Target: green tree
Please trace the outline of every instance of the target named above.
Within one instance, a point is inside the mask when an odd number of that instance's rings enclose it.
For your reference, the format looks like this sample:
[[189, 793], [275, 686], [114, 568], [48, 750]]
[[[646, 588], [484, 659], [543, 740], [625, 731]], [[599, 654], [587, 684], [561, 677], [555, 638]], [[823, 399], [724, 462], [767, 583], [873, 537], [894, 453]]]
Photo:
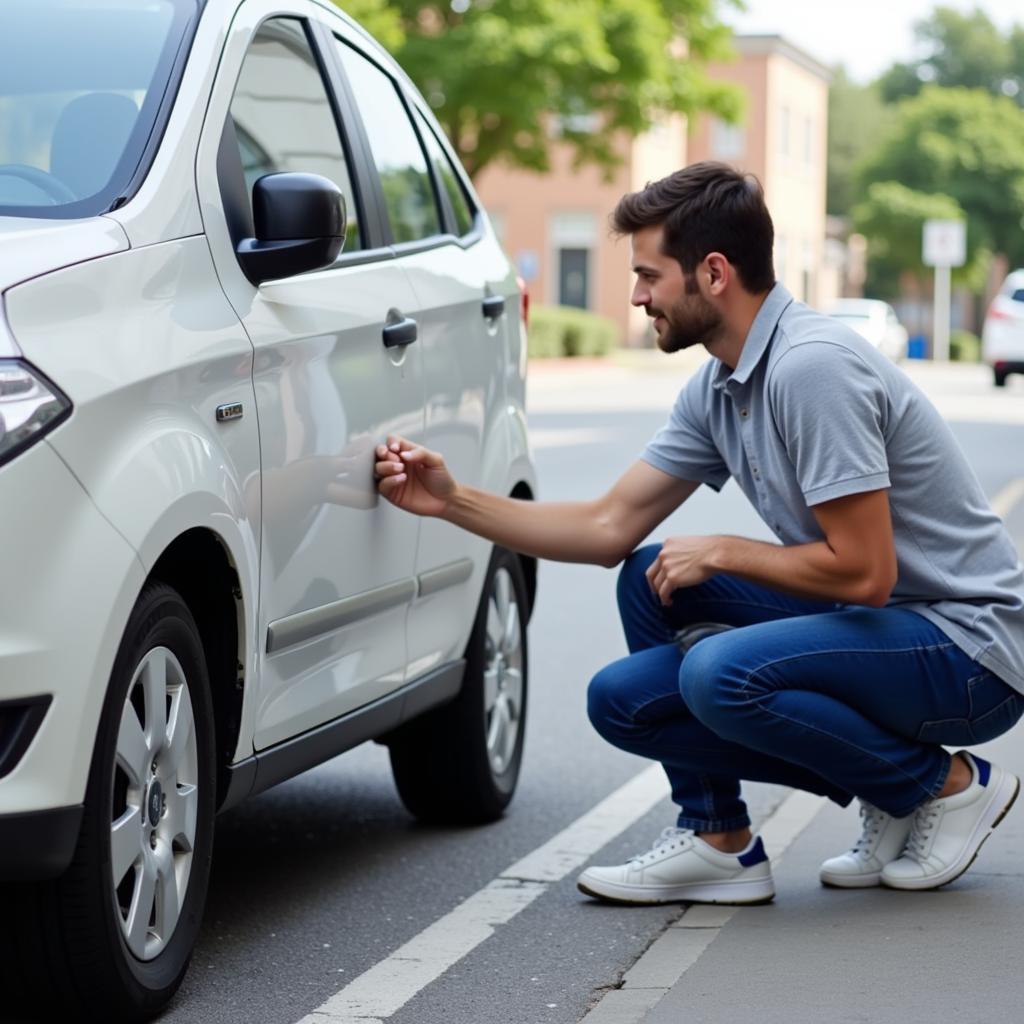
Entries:
[[827, 193], [826, 208], [831, 215], [848, 216], [856, 199], [856, 169], [877, 144], [893, 115], [892, 110], [883, 103], [878, 86], [874, 84], [865, 86], [852, 81], [842, 66], [836, 69], [829, 93], [828, 124]]
[[[943, 196], [958, 206], [968, 223], [968, 262], [975, 265], [986, 251], [1005, 254], [1013, 263], [1024, 261], [1024, 113], [1007, 97], [995, 97], [981, 90], [947, 89], [932, 86], [898, 106], [895, 119], [882, 145], [861, 169], [861, 188], [870, 203], [910, 204], [914, 193], [936, 203]], [[872, 229], [867, 233], [877, 249], [881, 242], [893, 253], [906, 254], [897, 238], [903, 227], [886, 228], [885, 217], [870, 219]], [[886, 193], [871, 189], [879, 183], [890, 183]], [[890, 186], [898, 182], [907, 191], [899, 193]], [[867, 213], [860, 211], [860, 223], [866, 223]]]
[[1016, 25], [1007, 36], [980, 7], [964, 13], [950, 7], [939, 6], [928, 19], [916, 23], [915, 35], [923, 54], [918, 59], [893, 65], [879, 80], [883, 98], [890, 103], [916, 95], [928, 84], [950, 87], [982, 88], [994, 94], [1015, 97], [1019, 104], [1024, 104], [1024, 27]]
[[738, 0], [430, 0], [335, 0], [390, 48], [427, 98], [471, 177], [495, 160], [539, 171], [547, 170], [554, 128], [573, 148], [577, 164], [592, 163], [610, 171], [618, 162], [614, 140], [617, 133], [641, 134], [669, 111], [692, 115], [705, 109], [732, 120], [741, 112], [741, 93], [733, 86], [711, 80], [702, 69], [703, 61], [729, 56], [729, 30], [717, 18], [721, 4], [738, 5]]
[[926, 271], [922, 258], [923, 223], [929, 219], [964, 220], [964, 212], [956, 200], [946, 195], [917, 192], [895, 181], [872, 183], [868, 188], [866, 198], [853, 207], [852, 218], [854, 228], [868, 239], [869, 274], [867, 284], [870, 294], [885, 298], [894, 298], [900, 293], [900, 277], [907, 271], [923, 276]]

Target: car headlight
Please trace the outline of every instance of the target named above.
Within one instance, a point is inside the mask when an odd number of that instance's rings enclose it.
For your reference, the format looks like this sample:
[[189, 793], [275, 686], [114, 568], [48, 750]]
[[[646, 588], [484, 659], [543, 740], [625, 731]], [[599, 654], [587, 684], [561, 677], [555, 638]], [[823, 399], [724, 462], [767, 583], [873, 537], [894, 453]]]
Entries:
[[72, 406], [68, 398], [36, 370], [19, 360], [0, 359], [0, 466], [40, 439], [70, 414]]

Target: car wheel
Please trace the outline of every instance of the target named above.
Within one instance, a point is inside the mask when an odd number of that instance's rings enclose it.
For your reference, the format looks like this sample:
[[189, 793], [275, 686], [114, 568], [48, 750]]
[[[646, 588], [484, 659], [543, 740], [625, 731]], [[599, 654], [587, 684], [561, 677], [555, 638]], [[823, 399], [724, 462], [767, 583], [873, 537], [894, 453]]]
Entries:
[[997, 369], [994, 369], [994, 383], [996, 387], [1005, 387], [1008, 375], [1006, 371]]
[[514, 794], [522, 758], [528, 683], [527, 631], [528, 607], [527, 589], [520, 558], [504, 548], [495, 548], [487, 571], [484, 587], [466, 652], [466, 669], [462, 689], [455, 700], [403, 726], [388, 738], [392, 768], [401, 799], [410, 812], [424, 821], [468, 824], [492, 821], [501, 816]]
[[6, 952], [9, 972], [20, 977], [23, 1004], [49, 1020], [62, 1010], [78, 1020], [137, 1021], [149, 1019], [169, 1002], [185, 974], [199, 929], [210, 873], [215, 793], [215, 747], [211, 696], [200, 635], [187, 606], [173, 589], [160, 583], [147, 585], [134, 608], [119, 649], [100, 722], [86, 792], [83, 821], [73, 861], [66, 874], [54, 882], [18, 887], [18, 932], [31, 938]]

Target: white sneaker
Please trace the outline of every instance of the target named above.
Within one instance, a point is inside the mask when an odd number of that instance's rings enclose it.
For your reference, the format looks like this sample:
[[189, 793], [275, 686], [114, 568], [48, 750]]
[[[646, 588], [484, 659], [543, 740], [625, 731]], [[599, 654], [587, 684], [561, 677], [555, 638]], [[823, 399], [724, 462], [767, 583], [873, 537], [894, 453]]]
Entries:
[[896, 818], [863, 800], [859, 802], [862, 822], [862, 833], [850, 851], [824, 861], [820, 869], [820, 880], [824, 885], [836, 887], [854, 888], [875, 886], [879, 884], [883, 867], [900, 856], [905, 846], [911, 830], [913, 817]]
[[1020, 782], [1015, 776], [977, 756], [964, 752], [963, 756], [971, 768], [973, 777], [971, 784], [962, 792], [940, 799], [929, 800], [914, 812], [912, 830], [903, 856], [883, 867], [881, 878], [883, 884], [893, 888], [919, 890], [936, 888], [955, 879], [971, 865], [981, 846], [1011, 807], [1019, 792]]
[[578, 877], [577, 886], [584, 894], [611, 902], [635, 904], [657, 904], [681, 901], [704, 903], [746, 904], [767, 903], [773, 898], [775, 891], [769, 862], [760, 838], [755, 837], [746, 849], [737, 854], [721, 853], [690, 830], [671, 827], [665, 829], [650, 851], [630, 859], [626, 864], [609, 867], [589, 867]]

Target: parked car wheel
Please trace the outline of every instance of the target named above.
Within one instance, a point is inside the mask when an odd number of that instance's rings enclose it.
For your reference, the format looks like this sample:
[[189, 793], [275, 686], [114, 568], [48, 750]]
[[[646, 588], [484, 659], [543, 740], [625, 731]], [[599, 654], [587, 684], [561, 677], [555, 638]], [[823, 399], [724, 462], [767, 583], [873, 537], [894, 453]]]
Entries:
[[99, 728], [86, 793], [84, 815], [75, 855], [69, 870], [55, 882], [18, 887], [17, 907], [18, 925], [7, 931], [5, 957], [12, 976], [20, 977], [25, 1007], [49, 1020], [59, 1007], [78, 1014], [91, 1005], [103, 1021], [140, 1021], [150, 1018], [169, 1002], [186, 971], [200, 925], [210, 871], [215, 800], [215, 748], [212, 705], [204, 655], [196, 624], [179, 594], [164, 584], [147, 585], [133, 610], [116, 659]]
[[997, 387], [1005, 387], [1008, 375], [1007, 372], [999, 369], [994, 369], [993, 373], [994, 375], [994, 385]]
[[504, 548], [494, 548], [466, 654], [466, 668], [462, 691], [454, 701], [430, 712], [396, 731], [389, 739], [392, 768], [401, 799], [410, 812], [424, 821], [454, 823], [484, 823], [500, 817], [514, 794], [522, 759], [528, 684], [527, 628], [528, 593], [521, 563], [517, 556]]

